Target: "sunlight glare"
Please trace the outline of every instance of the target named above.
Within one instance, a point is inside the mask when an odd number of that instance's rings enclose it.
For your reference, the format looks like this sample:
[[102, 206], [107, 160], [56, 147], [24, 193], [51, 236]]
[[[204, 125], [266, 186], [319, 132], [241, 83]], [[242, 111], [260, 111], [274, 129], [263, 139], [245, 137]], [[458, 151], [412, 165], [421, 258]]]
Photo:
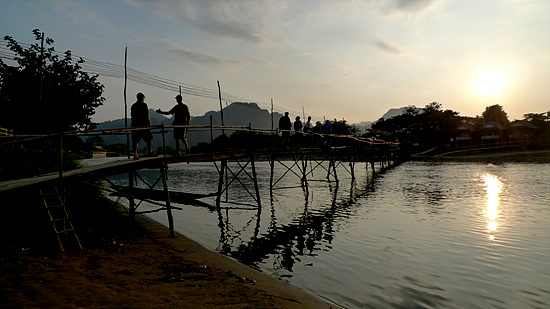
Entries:
[[506, 84], [506, 79], [504, 75], [499, 71], [482, 71], [479, 75], [475, 83], [475, 88], [483, 95], [496, 95], [500, 93], [503, 88]]
[[[495, 231], [499, 225], [496, 221], [499, 217], [500, 212], [498, 209], [500, 197], [499, 196], [502, 191], [503, 183], [495, 176], [486, 174], [482, 176], [484, 183], [484, 188], [486, 192], [487, 200], [486, 204], [486, 208], [483, 212], [485, 217], [487, 217], [489, 222], [487, 228], [490, 233]], [[494, 241], [494, 236], [490, 234], [489, 238]]]

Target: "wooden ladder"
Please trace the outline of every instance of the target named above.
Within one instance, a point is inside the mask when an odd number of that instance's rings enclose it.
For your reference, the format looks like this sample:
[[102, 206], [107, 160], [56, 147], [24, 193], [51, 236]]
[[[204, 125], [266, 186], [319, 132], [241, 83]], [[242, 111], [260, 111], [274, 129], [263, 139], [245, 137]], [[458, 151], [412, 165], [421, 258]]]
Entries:
[[60, 248], [64, 252], [63, 240], [72, 240], [77, 245], [79, 249], [82, 249], [81, 244], [71, 220], [66, 209], [64, 199], [60, 193], [56, 184], [52, 183], [47, 183], [38, 188], [46, 210], [49, 216], [55, 234], [59, 243]]

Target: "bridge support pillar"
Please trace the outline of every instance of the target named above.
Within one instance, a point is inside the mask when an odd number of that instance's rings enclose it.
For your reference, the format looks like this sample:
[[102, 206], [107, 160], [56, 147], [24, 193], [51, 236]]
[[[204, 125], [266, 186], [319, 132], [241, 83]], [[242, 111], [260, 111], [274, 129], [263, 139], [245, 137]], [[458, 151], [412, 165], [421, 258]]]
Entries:
[[216, 207], [219, 209], [221, 205], [221, 196], [223, 191], [224, 175], [227, 165], [227, 160], [223, 159], [222, 161], [221, 159], [221, 166], [219, 170], [218, 169], [219, 175], [218, 190], [216, 200]]
[[251, 152], [250, 156], [250, 160], [252, 172], [252, 178], [255, 190], [256, 197], [258, 205], [258, 208], [261, 209], [261, 200], [260, 196], [258, 183], [257, 179], [257, 175], [255, 167], [254, 156], [252, 152]]
[[[130, 220], [135, 221], [135, 211], [136, 207], [134, 198], [131, 196], [128, 197], [129, 203], [129, 216]], [[134, 172], [135, 171], [131, 170], [128, 175], [128, 186], [130, 190], [131, 193], [134, 187]]]
[[172, 210], [170, 200], [170, 196], [168, 188], [167, 179], [167, 171], [168, 167], [166, 163], [164, 161], [160, 167], [160, 171], [165, 194], [166, 204], [169, 228], [170, 233], [170, 237], [173, 238], [175, 237], [174, 225], [173, 221]]

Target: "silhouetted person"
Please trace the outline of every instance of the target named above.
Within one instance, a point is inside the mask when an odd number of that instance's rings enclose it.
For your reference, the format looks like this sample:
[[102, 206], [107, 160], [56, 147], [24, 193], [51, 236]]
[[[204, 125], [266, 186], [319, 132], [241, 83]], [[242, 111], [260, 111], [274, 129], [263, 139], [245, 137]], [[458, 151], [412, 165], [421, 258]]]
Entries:
[[321, 134], [323, 131], [323, 127], [321, 121], [317, 121], [315, 127], [313, 128], [313, 132], [317, 134]]
[[285, 143], [288, 143], [290, 135], [290, 131], [292, 127], [292, 125], [291, 121], [289, 117], [289, 112], [285, 112], [285, 115], [280, 118], [279, 123], [279, 128], [282, 132], [282, 145], [285, 145]]
[[330, 120], [326, 120], [324, 125], [323, 126], [323, 134], [331, 134], [332, 132], [332, 126], [329, 121]]
[[305, 133], [313, 133], [313, 129], [314, 127], [312, 123], [311, 122], [311, 116], [308, 116], [308, 119], [304, 126], [303, 131]]
[[322, 121], [317, 121], [313, 129], [314, 137], [314, 143], [319, 145], [322, 139], [321, 135], [323, 132], [323, 126], [321, 122]]
[[[183, 103], [181, 94], [175, 97], [177, 104], [171, 110], [166, 112], [158, 108], [157, 112], [165, 115], [174, 115], [174, 120], [172, 125], [177, 126], [188, 126], [190, 122], [190, 114], [189, 109], [187, 105]], [[187, 155], [189, 152], [189, 147], [186, 139], [186, 135], [188, 128], [174, 128], [173, 134], [176, 143], [177, 155], [181, 155], [180, 150], [180, 140], [182, 140], [185, 146]]]
[[[143, 127], [151, 125], [148, 108], [147, 104], [144, 102], [145, 96], [141, 93], [136, 94], [137, 100], [131, 107], [131, 123], [132, 127]], [[134, 153], [134, 160], [139, 160], [138, 151], [138, 142], [142, 139], [146, 142], [148, 150], [147, 156], [153, 156], [152, 147], [152, 139], [153, 137], [150, 129], [144, 129], [140, 130], [136, 130], [132, 131], [132, 138]]]
[[323, 126], [323, 134], [325, 134], [325, 146], [330, 147], [331, 145], [331, 139], [330, 135], [332, 132], [332, 126], [329, 121], [330, 120], [326, 120], [324, 125]]
[[313, 147], [313, 135], [312, 135], [314, 127], [312, 123], [311, 122], [311, 116], [308, 116], [308, 119], [304, 126], [303, 131], [305, 133], [311, 136], [307, 137], [306, 135], [306, 144], [309, 143], [309, 147]]
[[300, 147], [301, 134], [303, 126], [303, 124], [301, 120], [300, 121], [300, 116], [296, 116], [295, 121], [293, 125], [295, 133], [294, 137], [295, 141], [297, 147]]
[[301, 120], [300, 121], [300, 116], [296, 116], [294, 124], [294, 131], [297, 132], [301, 132], [303, 127], [303, 124]]

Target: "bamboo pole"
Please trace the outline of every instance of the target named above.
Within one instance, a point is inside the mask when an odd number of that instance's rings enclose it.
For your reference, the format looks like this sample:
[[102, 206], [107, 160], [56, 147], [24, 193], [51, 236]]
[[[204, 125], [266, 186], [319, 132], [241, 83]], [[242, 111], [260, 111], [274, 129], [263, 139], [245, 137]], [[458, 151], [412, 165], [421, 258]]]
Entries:
[[[133, 197], [131, 196], [128, 197], [129, 203], [129, 218], [133, 221], [135, 221], [135, 201]], [[131, 193], [134, 187], [134, 170], [131, 170], [128, 174], [128, 186], [130, 190]]]
[[[125, 75], [124, 82], [124, 94], [123, 92], [125, 111], [125, 125], [126, 129], [128, 127], [127, 110], [128, 110], [127, 105], [127, 46], [125, 49], [124, 71], [124, 77]], [[127, 147], [126, 146], [128, 160], [129, 158], [130, 160], [130, 144], [129, 133], [126, 133]]]
[[[163, 157], [166, 158], [166, 146], [165, 131], [165, 127], [163, 122], [161, 131], [162, 133], [163, 150]], [[177, 150], [178, 154], [180, 152], [179, 147]]]
[[258, 202], [258, 208], [261, 209], [261, 201], [258, 184], [257, 177], [254, 160], [254, 156], [252, 151], [251, 150], [250, 159], [252, 172], [253, 178], [253, 182], [256, 194], [257, 204]]
[[219, 171], [219, 176], [220, 176], [218, 184], [218, 190], [216, 200], [216, 205], [219, 210], [221, 206], [221, 198], [224, 180], [224, 173], [227, 165], [227, 161], [226, 159], [222, 159], [221, 162], [221, 167]]
[[217, 81], [218, 88], [219, 92], [219, 99], [220, 107], [221, 119], [222, 131], [222, 135], [225, 135], [223, 127], [224, 125], [224, 118], [223, 113], [222, 98], [221, 89], [219, 81]]
[[164, 160], [161, 167], [162, 181], [164, 189], [166, 201], [166, 204], [168, 220], [170, 236], [171, 238], [175, 238], [174, 224], [173, 219], [171, 208], [170, 198], [169, 193], [167, 181], [167, 171], [168, 167], [165, 161]]

